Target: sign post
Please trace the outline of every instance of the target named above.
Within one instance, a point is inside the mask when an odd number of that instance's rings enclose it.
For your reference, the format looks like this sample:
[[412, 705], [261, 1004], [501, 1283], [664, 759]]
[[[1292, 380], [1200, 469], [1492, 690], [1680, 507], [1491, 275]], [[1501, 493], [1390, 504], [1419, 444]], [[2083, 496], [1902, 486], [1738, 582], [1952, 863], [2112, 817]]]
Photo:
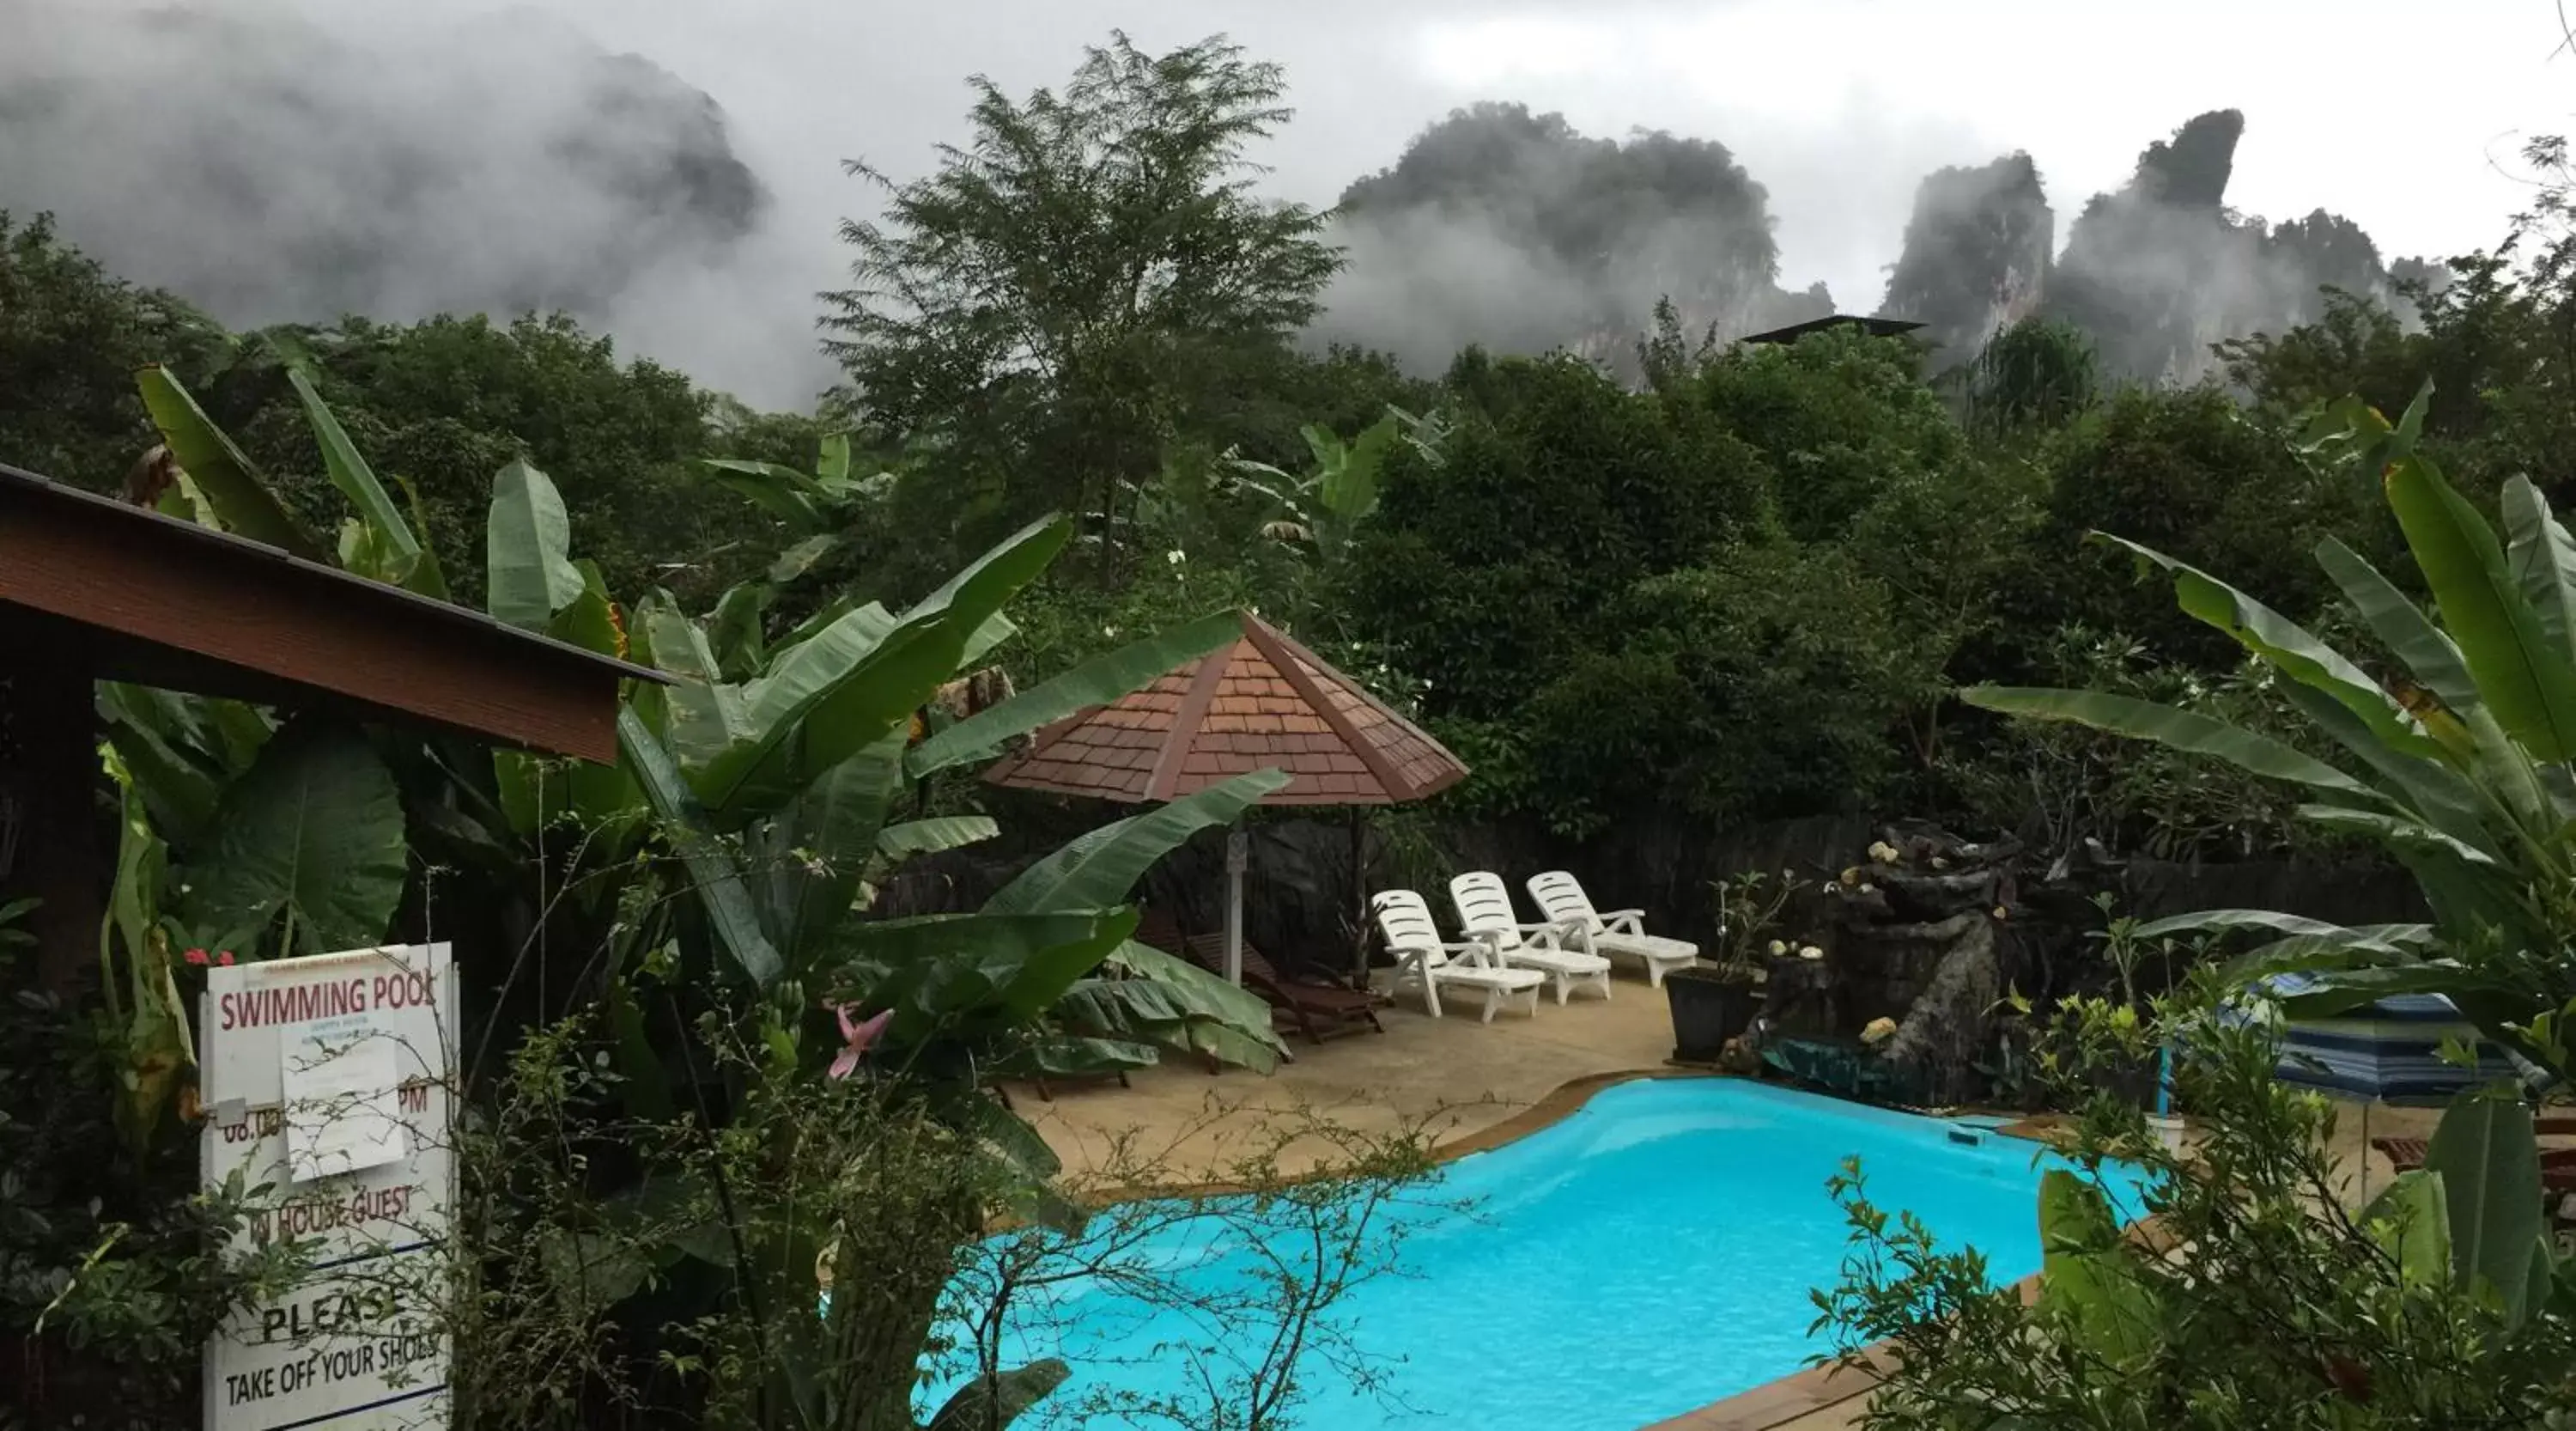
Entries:
[[200, 1009], [202, 1179], [211, 1188], [239, 1177], [246, 1188], [266, 1188], [234, 1248], [293, 1241], [308, 1255], [307, 1272], [293, 1291], [239, 1311], [207, 1342], [204, 1364], [204, 1425], [211, 1431], [439, 1431], [449, 1425], [448, 1350], [436, 1302], [444, 1290], [446, 1238], [456, 1190], [451, 1129], [457, 1001], [449, 946], [434, 944], [361, 950], [211, 969]]

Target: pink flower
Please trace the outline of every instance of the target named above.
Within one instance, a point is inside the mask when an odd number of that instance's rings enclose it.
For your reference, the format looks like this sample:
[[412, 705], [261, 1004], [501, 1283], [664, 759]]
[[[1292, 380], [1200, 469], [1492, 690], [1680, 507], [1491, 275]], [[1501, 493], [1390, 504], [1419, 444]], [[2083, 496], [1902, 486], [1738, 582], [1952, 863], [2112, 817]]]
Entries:
[[835, 1080], [845, 1079], [855, 1070], [861, 1057], [890, 1023], [893, 1011], [889, 1008], [861, 1021], [854, 1021], [853, 1012], [858, 1005], [844, 1003], [825, 1005], [835, 1011], [846, 1046], [837, 1054], [828, 1071], [828, 1077]]
[[183, 957], [186, 963], [195, 966], [206, 966], [209, 961], [208, 952], [201, 948], [191, 948], [184, 952]]
[[216, 955], [216, 963], [227, 968], [235, 963], [235, 957], [231, 951], [223, 951]]

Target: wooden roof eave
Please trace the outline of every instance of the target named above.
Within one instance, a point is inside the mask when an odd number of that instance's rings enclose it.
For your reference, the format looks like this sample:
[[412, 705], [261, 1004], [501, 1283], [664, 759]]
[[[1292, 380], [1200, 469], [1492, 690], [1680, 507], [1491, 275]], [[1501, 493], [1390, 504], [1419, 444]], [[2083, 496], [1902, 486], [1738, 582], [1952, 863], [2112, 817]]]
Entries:
[[619, 686], [628, 679], [670, 684], [667, 675], [501, 623], [489, 616], [292, 556], [275, 548], [73, 488], [0, 464], [0, 603], [57, 630], [50, 646], [85, 662], [99, 679], [128, 679], [267, 703], [336, 706], [395, 723], [449, 730], [491, 742], [605, 763], [615, 762]]

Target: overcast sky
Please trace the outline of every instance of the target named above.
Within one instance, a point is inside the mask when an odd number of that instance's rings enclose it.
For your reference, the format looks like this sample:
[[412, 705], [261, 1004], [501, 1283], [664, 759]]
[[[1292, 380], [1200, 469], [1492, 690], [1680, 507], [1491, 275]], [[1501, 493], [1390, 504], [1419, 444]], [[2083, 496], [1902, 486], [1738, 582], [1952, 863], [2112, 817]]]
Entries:
[[1298, 117], [1270, 154], [1281, 192], [1326, 203], [1351, 176], [1389, 163], [1409, 136], [1454, 106], [1485, 98], [1520, 99], [1601, 135], [1657, 127], [1727, 143], [1772, 194], [1789, 287], [1821, 277], [1847, 307], [1874, 305], [1919, 177], [1932, 168], [2029, 149], [2064, 220], [2088, 194], [2121, 182], [2140, 148], [2200, 110], [2235, 105], [2249, 117], [2230, 199], [2241, 209], [2281, 219], [2324, 205], [2357, 219], [2393, 253], [2446, 252], [2493, 243], [2522, 191], [2507, 175], [2521, 134], [2555, 131], [2576, 108], [2576, 63], [2563, 56], [2553, 0], [2170, 0], [2154, 7], [2083, 0], [1535, 0], [980, 0], [923, 6], [889, 0], [544, 0], [607, 44], [637, 48], [716, 96], [736, 118], [740, 141], [782, 195], [782, 221], [822, 223], [856, 198], [830, 170], [834, 158], [860, 154], [901, 174], [921, 167], [934, 140], [956, 134], [966, 73], [981, 71], [1016, 89], [1057, 81], [1113, 25], [1158, 48], [1220, 30], [1287, 66]]
[[[1600, 136], [1653, 127], [1724, 142], [1770, 192], [1788, 289], [1823, 279], [1846, 310], [1875, 307], [1919, 178], [1942, 164], [1978, 164], [2019, 147], [2033, 153], [2064, 227], [2088, 195], [2123, 182], [2139, 149], [2201, 110], [2234, 105], [2248, 121], [2229, 198], [2239, 209], [2279, 220], [2325, 206], [2359, 220], [2389, 256], [2450, 253], [2493, 244], [2526, 194], [2516, 154], [2523, 136], [2566, 129], [2576, 108], [2576, 60], [2563, 55], [2554, 0], [2182, 0], [2116, 7], [2090, 0], [1066, 0], [521, 0], [612, 49], [636, 51], [714, 96], [730, 115], [736, 145], [777, 197], [755, 259], [710, 285], [753, 285], [756, 296], [717, 290], [619, 318], [620, 337], [758, 398], [794, 401], [811, 369], [754, 371], [728, 359], [749, 348], [810, 353], [811, 294], [841, 277], [834, 221], [870, 202], [837, 161], [860, 156], [900, 177], [923, 171], [936, 141], [960, 135], [967, 74], [982, 71], [1015, 91], [1058, 82], [1113, 25], [1158, 49], [1222, 31], [1287, 69], [1297, 119], [1263, 156], [1278, 193], [1328, 204], [1349, 179], [1392, 162], [1408, 138], [1452, 108], [1481, 99], [1518, 99]], [[379, 36], [394, 13], [423, 21], [506, 8], [496, 0], [267, 0]]]

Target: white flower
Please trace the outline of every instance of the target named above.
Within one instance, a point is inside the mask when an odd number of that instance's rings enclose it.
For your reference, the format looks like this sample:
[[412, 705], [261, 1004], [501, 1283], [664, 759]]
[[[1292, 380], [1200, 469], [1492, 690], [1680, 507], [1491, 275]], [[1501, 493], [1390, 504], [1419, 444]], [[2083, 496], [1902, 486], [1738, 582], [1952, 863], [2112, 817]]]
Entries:
[[1103, 635], [1105, 639], [1115, 639], [1118, 633], [1117, 628], [1113, 625], [1109, 625], [1102, 628]]
[[1769, 943], [1768, 952], [1775, 957], [1785, 956], [1788, 951], [1784, 941], [1774, 940]]
[[1821, 960], [1824, 956], [1821, 948], [1813, 945], [1806, 945], [1799, 950], [1799, 956], [1802, 960], [1813, 961]]
[[1177, 566], [1185, 562], [1187, 556], [1183, 550], [1176, 548], [1166, 552], [1167, 563]]
[[1875, 892], [1875, 885], [1864, 881], [1858, 888], [1859, 893], [1865, 895], [1871, 894]]

